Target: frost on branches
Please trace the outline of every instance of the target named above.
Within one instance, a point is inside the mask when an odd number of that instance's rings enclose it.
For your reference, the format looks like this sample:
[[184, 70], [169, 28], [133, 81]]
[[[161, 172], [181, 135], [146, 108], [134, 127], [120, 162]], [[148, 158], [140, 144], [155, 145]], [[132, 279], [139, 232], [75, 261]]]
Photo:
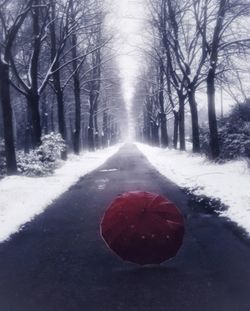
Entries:
[[60, 134], [51, 133], [42, 137], [42, 144], [37, 148], [31, 151], [27, 154], [22, 151], [17, 151], [17, 160], [18, 170], [22, 175], [31, 176], [45, 176], [53, 173], [53, 172], [58, 166], [60, 162], [60, 157], [62, 152], [65, 151], [66, 145]]

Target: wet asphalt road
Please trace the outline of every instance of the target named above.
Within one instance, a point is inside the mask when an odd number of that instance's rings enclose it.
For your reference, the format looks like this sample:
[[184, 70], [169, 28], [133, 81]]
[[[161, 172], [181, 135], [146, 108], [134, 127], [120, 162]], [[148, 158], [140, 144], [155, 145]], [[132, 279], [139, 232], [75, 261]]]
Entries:
[[[124, 146], [118, 153], [107, 161], [102, 167], [83, 178], [42, 214], [26, 225], [22, 231], [14, 235], [9, 242], [0, 244], [0, 311], [190, 311], [250, 311], [250, 247], [239, 238], [227, 224], [215, 215], [198, 211], [191, 204], [186, 194], [175, 185], [157, 173], [135, 146]], [[117, 195], [128, 190], [140, 190], [157, 192], [170, 198], [184, 212], [186, 219], [186, 234], [183, 247], [176, 258], [159, 266], [142, 267], [121, 261], [109, 251], [99, 235], [99, 222], [108, 203]], [[105, 171], [111, 169], [117, 170]]]

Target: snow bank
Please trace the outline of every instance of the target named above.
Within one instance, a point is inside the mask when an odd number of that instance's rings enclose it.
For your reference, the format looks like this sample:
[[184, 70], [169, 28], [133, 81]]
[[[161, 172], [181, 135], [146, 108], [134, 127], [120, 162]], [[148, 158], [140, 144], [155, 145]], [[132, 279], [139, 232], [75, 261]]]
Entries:
[[92, 153], [84, 153], [80, 156], [75, 156], [71, 155], [68, 161], [60, 168], [56, 170], [52, 176], [39, 178], [35, 178], [19, 176], [7, 177], [0, 181], [0, 242], [4, 241], [12, 234], [19, 230], [21, 226], [45, 210], [45, 208], [64, 192], [81, 177], [95, 169], [101, 165], [111, 156], [118, 151], [120, 145], [119, 145]]
[[228, 210], [221, 213], [224, 216], [229, 217], [232, 221], [236, 222], [250, 234], [250, 172], [246, 161], [242, 160], [229, 162], [224, 164], [218, 164], [210, 162], [200, 155], [193, 155], [189, 153], [166, 149], [162, 149], [141, 144], [137, 144], [138, 147], [144, 154], [155, 168], [163, 175], [178, 185], [192, 190], [194, 194], [206, 196], [221, 200], [221, 202], [228, 206]]

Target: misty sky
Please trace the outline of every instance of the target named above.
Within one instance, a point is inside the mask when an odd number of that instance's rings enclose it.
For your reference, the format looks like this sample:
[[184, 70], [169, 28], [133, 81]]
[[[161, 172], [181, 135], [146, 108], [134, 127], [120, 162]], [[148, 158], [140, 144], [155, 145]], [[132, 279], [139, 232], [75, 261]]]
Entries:
[[[115, 33], [115, 37], [114, 44], [117, 51], [117, 61], [120, 72], [125, 102], [128, 109], [129, 110], [133, 102], [133, 98], [138, 74], [140, 73], [141, 66], [143, 63], [143, 59], [139, 55], [140, 47], [143, 47], [145, 39], [145, 30], [146, 24], [145, 19], [146, 5], [145, 1], [139, 0], [106, 0], [110, 14], [108, 16], [108, 23], [110, 23], [112, 29]], [[233, 102], [232, 98], [223, 91], [223, 100], [224, 110], [227, 111], [231, 106]], [[198, 102], [200, 107], [202, 106], [206, 107], [207, 103], [206, 92], [198, 92], [197, 95]], [[216, 95], [218, 104], [221, 100], [221, 93], [219, 88]], [[220, 113], [220, 103], [217, 107], [218, 113]]]
[[139, 1], [121, 0], [107, 0], [111, 5], [111, 13], [109, 17], [112, 21], [112, 26], [115, 30], [116, 34], [115, 46], [118, 51], [118, 55], [117, 60], [121, 76], [125, 102], [128, 108], [131, 107], [137, 75], [140, 70], [140, 58], [136, 46], [141, 45], [143, 39], [141, 35], [143, 27], [143, 7]]

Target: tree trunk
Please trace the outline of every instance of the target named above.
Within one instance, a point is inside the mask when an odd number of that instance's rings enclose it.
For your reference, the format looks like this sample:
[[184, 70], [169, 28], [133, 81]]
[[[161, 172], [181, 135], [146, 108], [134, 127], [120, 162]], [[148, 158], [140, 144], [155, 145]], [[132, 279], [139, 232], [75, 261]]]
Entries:
[[161, 146], [165, 148], [166, 147], [168, 147], [169, 143], [167, 127], [167, 122], [166, 115], [164, 112], [160, 114], [161, 133]]
[[54, 115], [54, 110], [53, 103], [50, 108], [50, 128], [52, 132], [55, 132], [55, 126], [54, 122], [55, 124]]
[[156, 122], [152, 122], [151, 125], [151, 134], [152, 132], [151, 142], [153, 146], [159, 146], [159, 127]]
[[[83, 120], [80, 122], [82, 122], [81, 129], [81, 139], [82, 149], [85, 150], [87, 149], [87, 141], [86, 136], [87, 138], [86, 131], [86, 126]], [[82, 119], [84, 119], [83, 117]]]
[[59, 132], [64, 140], [66, 141], [67, 136], [66, 131], [66, 126], [64, 110], [64, 102], [63, 93], [60, 86], [59, 86], [56, 92], [57, 101], [58, 119], [58, 124]]
[[47, 135], [49, 133], [48, 124], [48, 116], [47, 103], [47, 99], [45, 95], [43, 99], [41, 102], [41, 125], [45, 135]]
[[177, 149], [178, 141], [178, 137], [179, 121], [179, 117], [178, 112], [174, 111], [174, 127], [173, 142], [174, 149]]
[[160, 66], [160, 88], [159, 97], [160, 113], [160, 117], [161, 135], [161, 146], [163, 147], [167, 147], [169, 143], [168, 137], [167, 126], [167, 121], [164, 106], [164, 68], [162, 63]]
[[108, 145], [108, 117], [106, 109], [103, 113], [103, 126], [102, 131], [103, 129], [102, 138], [102, 147], [107, 147]]
[[31, 91], [28, 95], [27, 93], [27, 100], [29, 107], [31, 115], [32, 133], [32, 140], [33, 148], [35, 148], [41, 145], [42, 141], [41, 140], [42, 133], [41, 124], [40, 114], [39, 107], [39, 102], [40, 98], [38, 94], [33, 94]]
[[29, 11], [28, 9], [32, 4], [33, 1], [27, 1], [27, 6], [24, 13], [15, 18], [13, 17], [14, 23], [10, 29], [6, 31], [6, 36], [5, 40], [2, 45], [1, 50], [4, 49], [3, 55], [0, 55], [0, 99], [2, 104], [3, 122], [4, 133], [5, 149], [7, 170], [7, 174], [13, 174], [17, 173], [17, 169], [15, 149], [14, 139], [13, 122], [13, 116], [11, 104], [10, 91], [10, 79], [9, 64], [11, 56], [11, 52], [12, 46], [17, 34], [25, 19]]
[[214, 159], [218, 158], [219, 154], [220, 154], [219, 141], [217, 123], [216, 113], [215, 106], [215, 76], [214, 72], [210, 69], [207, 80], [207, 87], [208, 107], [208, 117], [209, 121], [210, 137], [210, 143], [211, 157]]
[[77, 57], [77, 39], [76, 34], [72, 34], [72, 44], [73, 48], [72, 51], [72, 55], [73, 59], [75, 59], [72, 63], [74, 75], [73, 76], [74, 88], [75, 108], [75, 119], [74, 140], [74, 150], [75, 154], [79, 154], [80, 152], [80, 143], [81, 123], [81, 96], [80, 83], [80, 79], [78, 69], [78, 64], [76, 59]]
[[[59, 132], [66, 144], [67, 141], [67, 137], [66, 124], [64, 109], [64, 100], [62, 88], [61, 89], [60, 75], [59, 71], [58, 71], [54, 73], [53, 77], [54, 87], [56, 91], [57, 106], [58, 122], [58, 126]], [[63, 151], [62, 150], [61, 156], [62, 160], [67, 160], [67, 149]]]
[[[65, 118], [64, 105], [64, 100], [63, 91], [61, 85], [60, 71], [58, 70], [59, 66], [59, 61], [57, 61], [53, 68], [54, 73], [53, 74], [53, 83], [56, 95], [57, 100], [58, 122], [59, 133], [60, 133], [65, 142], [67, 141], [66, 122]], [[52, 0], [50, 1], [51, 9], [51, 14], [52, 22], [50, 26], [51, 42], [51, 61], [53, 61], [56, 56], [57, 51], [56, 36], [55, 22], [56, 18], [56, 13], [55, 2], [56, 1]], [[64, 160], [68, 159], [67, 158], [67, 149], [61, 153], [61, 158]]]
[[11, 104], [10, 93], [9, 67], [8, 63], [4, 63], [1, 58], [0, 63], [0, 95], [2, 106], [3, 120], [4, 132], [5, 152], [6, 156], [7, 174], [10, 175], [17, 173], [17, 169], [15, 149], [14, 139], [13, 122], [13, 116]]
[[215, 104], [215, 76], [217, 67], [220, 42], [222, 39], [221, 32], [223, 28], [224, 21], [226, 14], [227, 10], [230, 8], [229, 4], [227, 0], [220, 0], [219, 3], [219, 10], [218, 10], [216, 23], [214, 28], [213, 37], [211, 44], [210, 59], [209, 58], [210, 67], [207, 78], [207, 87], [208, 109], [208, 114], [210, 134], [210, 143], [211, 157], [214, 159], [218, 158], [220, 154], [219, 138], [218, 135], [217, 122]]
[[34, 6], [32, 13], [33, 39], [33, 44], [32, 56], [30, 62], [30, 89], [26, 95], [27, 101], [30, 108], [32, 125], [32, 134], [33, 148], [38, 147], [41, 143], [41, 138], [42, 134], [40, 113], [39, 108], [40, 95], [38, 92], [38, 88], [39, 62], [39, 58], [41, 50], [40, 26], [40, 9], [39, 5], [41, 0], [36, 0], [36, 6]]
[[[98, 113], [99, 97], [100, 91], [101, 67], [101, 51], [102, 50], [98, 49], [95, 54], [94, 60], [93, 64], [94, 63], [96, 68], [94, 68], [93, 73], [94, 82], [93, 83], [93, 89], [95, 90], [94, 95], [94, 107], [93, 105], [94, 113], [94, 123], [95, 135], [94, 133], [95, 141], [95, 147], [98, 148], [99, 148], [99, 138], [98, 119]], [[100, 35], [101, 37], [100, 30], [99, 29], [98, 38], [98, 43], [100, 40]]]
[[[59, 85], [56, 88], [57, 105], [58, 119], [58, 126], [59, 132], [65, 142], [65, 146], [67, 142], [66, 119], [65, 120], [64, 106], [64, 99], [63, 94], [60, 83], [54, 81], [54, 85], [57, 84]], [[67, 160], [67, 146], [65, 150], [61, 152], [61, 156], [62, 160]], [[58, 81], [60, 81], [60, 78], [61, 77], [55, 79], [59, 79]]]
[[26, 114], [26, 119], [25, 136], [24, 151], [25, 153], [29, 153], [30, 151], [32, 139], [32, 131], [31, 118], [31, 114], [29, 105], [27, 105]]
[[81, 107], [80, 92], [79, 79], [77, 78], [75, 79], [74, 80], [74, 87], [75, 105], [75, 120], [74, 139], [74, 150], [75, 154], [79, 154], [80, 152], [80, 142], [81, 124]]
[[185, 133], [185, 100], [183, 96], [181, 95], [179, 95], [179, 134], [180, 146], [180, 150], [184, 151], [185, 149], [186, 151]]
[[192, 130], [192, 134], [193, 152], [195, 153], [199, 153], [200, 151], [200, 142], [199, 127], [198, 114], [197, 107], [197, 103], [195, 97], [195, 91], [193, 90], [191, 90], [188, 94], [189, 103], [190, 107], [191, 116]]
[[143, 125], [144, 125], [143, 132], [143, 142], [150, 143], [150, 118], [148, 114], [148, 112], [146, 108], [147, 107], [144, 107], [143, 114], [143, 120], [144, 118]]
[[100, 146], [99, 145], [99, 131], [98, 124], [97, 111], [95, 111], [94, 118], [94, 124], [95, 136], [94, 134], [95, 138], [95, 145], [98, 150]]
[[95, 150], [94, 139], [94, 120], [93, 111], [90, 110], [89, 120], [88, 135], [88, 143], [89, 151], [93, 151]]

